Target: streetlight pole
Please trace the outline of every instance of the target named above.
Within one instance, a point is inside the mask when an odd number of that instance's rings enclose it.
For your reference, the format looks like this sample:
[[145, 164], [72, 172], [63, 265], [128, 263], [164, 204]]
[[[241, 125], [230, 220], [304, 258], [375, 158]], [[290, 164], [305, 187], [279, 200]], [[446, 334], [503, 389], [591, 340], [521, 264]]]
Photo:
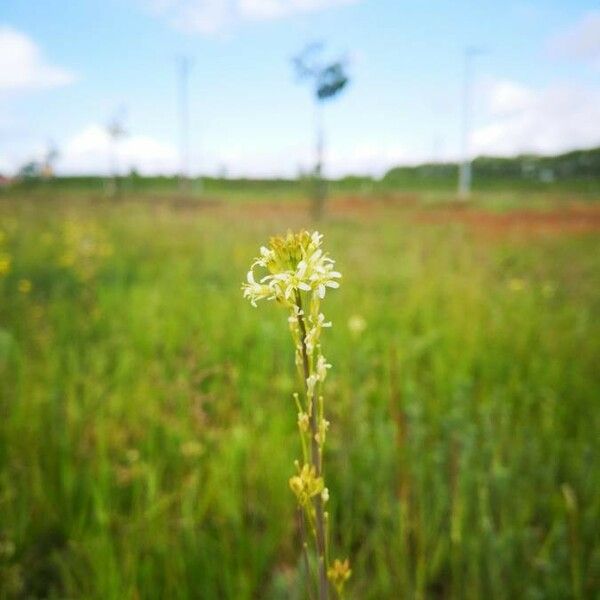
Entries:
[[126, 135], [126, 131], [123, 127], [120, 116], [115, 116], [109, 123], [107, 127], [109, 150], [109, 163], [110, 177], [108, 189], [110, 196], [119, 196], [119, 184], [118, 143], [120, 139]]
[[321, 219], [323, 215], [326, 190], [323, 176], [325, 141], [324, 135], [323, 112], [323, 107], [321, 102], [315, 98], [315, 126], [316, 132], [315, 147], [316, 153], [315, 176], [315, 182], [316, 188], [315, 193], [314, 217], [316, 221]]
[[180, 142], [181, 145], [180, 150], [180, 187], [182, 191], [189, 191], [189, 106], [188, 91], [189, 73], [191, 66], [191, 60], [186, 57], [181, 57], [179, 61], [180, 71]]
[[472, 59], [483, 52], [479, 49], [474, 47], [466, 47], [464, 55], [464, 76], [463, 87], [462, 110], [461, 152], [462, 158], [459, 168], [458, 195], [461, 200], [467, 200], [471, 191], [472, 173], [469, 143], [471, 108], [471, 89], [472, 67]]

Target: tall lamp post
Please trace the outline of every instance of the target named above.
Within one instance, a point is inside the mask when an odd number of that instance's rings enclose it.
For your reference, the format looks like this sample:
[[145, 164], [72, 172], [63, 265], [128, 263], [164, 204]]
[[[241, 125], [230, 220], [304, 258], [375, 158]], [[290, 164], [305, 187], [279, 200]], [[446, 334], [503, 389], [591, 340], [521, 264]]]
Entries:
[[106, 129], [108, 135], [109, 147], [109, 163], [110, 176], [108, 188], [109, 195], [115, 197], [119, 195], [119, 175], [118, 152], [118, 146], [119, 140], [126, 136], [127, 133], [122, 123], [124, 111], [122, 108], [112, 120], [107, 124]]
[[192, 62], [188, 57], [181, 57], [179, 60], [179, 88], [180, 96], [179, 100], [180, 134], [180, 187], [182, 191], [189, 192], [189, 163], [190, 159], [189, 140], [189, 74]]
[[470, 155], [469, 141], [471, 118], [471, 90], [472, 68], [473, 58], [483, 53], [482, 49], [475, 47], [466, 47], [464, 55], [464, 76], [463, 87], [462, 110], [461, 151], [462, 159], [459, 168], [458, 195], [461, 200], [465, 200], [469, 198], [471, 190], [472, 176], [472, 167]]

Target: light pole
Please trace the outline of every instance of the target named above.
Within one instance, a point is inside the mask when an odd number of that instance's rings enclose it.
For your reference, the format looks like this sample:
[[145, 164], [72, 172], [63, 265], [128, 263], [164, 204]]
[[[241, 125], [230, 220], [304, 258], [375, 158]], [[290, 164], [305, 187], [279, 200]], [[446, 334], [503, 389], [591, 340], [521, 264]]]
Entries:
[[179, 100], [180, 124], [180, 187], [182, 191], [189, 191], [189, 161], [190, 157], [189, 144], [189, 102], [188, 93], [189, 73], [191, 66], [191, 60], [186, 57], [179, 58], [180, 76], [180, 96]]
[[106, 128], [108, 134], [109, 152], [109, 168], [111, 177], [109, 181], [108, 189], [109, 195], [115, 197], [119, 195], [119, 176], [118, 153], [118, 142], [127, 134], [125, 129], [122, 124], [124, 109], [121, 109], [117, 114], [108, 124]]
[[313, 210], [313, 217], [317, 220], [321, 218], [326, 194], [326, 189], [323, 177], [324, 156], [325, 144], [323, 117], [323, 107], [321, 101], [315, 100], [315, 130], [316, 134], [315, 141], [315, 154], [316, 158], [315, 171], [316, 186]]
[[458, 195], [461, 200], [465, 200], [469, 197], [471, 189], [472, 175], [469, 141], [470, 128], [471, 94], [472, 59], [483, 52], [480, 48], [472, 47], [466, 47], [464, 55], [464, 75], [463, 88], [461, 148], [462, 159], [459, 168]]

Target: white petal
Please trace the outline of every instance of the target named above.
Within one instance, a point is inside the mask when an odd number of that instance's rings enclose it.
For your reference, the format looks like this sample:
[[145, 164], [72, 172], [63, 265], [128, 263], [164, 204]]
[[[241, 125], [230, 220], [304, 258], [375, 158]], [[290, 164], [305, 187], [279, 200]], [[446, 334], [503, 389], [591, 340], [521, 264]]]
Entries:
[[298, 263], [297, 268], [297, 276], [299, 277], [303, 277], [307, 267], [307, 263], [303, 260], [302, 260]]

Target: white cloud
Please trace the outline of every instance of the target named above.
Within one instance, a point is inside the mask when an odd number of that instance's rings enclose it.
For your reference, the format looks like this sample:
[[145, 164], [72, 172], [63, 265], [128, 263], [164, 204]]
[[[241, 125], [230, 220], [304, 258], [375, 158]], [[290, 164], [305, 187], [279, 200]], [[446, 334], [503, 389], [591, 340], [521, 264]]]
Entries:
[[0, 155], [0, 175], [3, 175], [7, 173], [11, 173], [13, 170], [13, 166], [10, 160], [6, 157], [2, 155]]
[[483, 87], [483, 93], [487, 100], [489, 105], [489, 111], [495, 116], [499, 116], [511, 114], [526, 109], [534, 99], [534, 93], [525, 86], [518, 83], [507, 80], [492, 80], [485, 83]]
[[193, 33], [199, 33], [207, 35], [218, 33], [224, 29], [233, 18], [235, 5], [233, 0], [143, 0], [145, 6], [155, 15], [166, 19], [169, 24], [177, 29]]
[[146, 135], [133, 135], [124, 137], [111, 147], [110, 139], [105, 127], [95, 124], [88, 126], [69, 139], [62, 148], [57, 165], [57, 169], [60, 173], [69, 174], [105, 174], [111, 172], [113, 161], [118, 166], [119, 172], [124, 173], [134, 166], [141, 174], [170, 173], [176, 173], [178, 165], [178, 155], [174, 146]]
[[16, 30], [6, 26], [0, 26], [0, 91], [6, 91], [32, 89], [39, 89], [60, 86], [71, 83], [74, 79], [74, 75], [66, 69], [48, 64], [44, 60], [38, 47], [28, 36]]
[[487, 118], [485, 124], [475, 129], [471, 137], [472, 154], [511, 155], [524, 152], [556, 153], [578, 148], [600, 145], [600, 87], [585, 87], [563, 84], [538, 89], [507, 81], [489, 82], [485, 100]]
[[[95, 174], [100, 175], [110, 174], [116, 161], [119, 173], [125, 174], [134, 166], [142, 175], [173, 174], [178, 173], [180, 162], [179, 154], [175, 145], [147, 135], [132, 135], [121, 138], [116, 147], [112, 146], [106, 128], [98, 124], [90, 124], [59, 144], [59, 156], [56, 165], [57, 174], [64, 175]], [[310, 172], [314, 167], [314, 149], [310, 137], [302, 142], [275, 145], [258, 150], [251, 145], [225, 144], [206, 148], [200, 157], [197, 152], [191, 156], [192, 175], [198, 175], [198, 166], [203, 174], [219, 175], [225, 170], [230, 177], [295, 177], [301, 172]], [[351, 174], [367, 174], [382, 175], [387, 169], [398, 164], [412, 164], [426, 159], [425, 154], [412, 152], [409, 147], [387, 142], [377, 143], [359, 142], [355, 144], [339, 143], [326, 147], [324, 168], [327, 176], [338, 177]], [[40, 140], [34, 144], [3, 154], [0, 147], [0, 173], [15, 174], [21, 165], [31, 160], [43, 160], [48, 147]]]
[[576, 59], [590, 62], [598, 68], [600, 68], [600, 10], [594, 10], [585, 14], [581, 20], [564, 32], [551, 40], [549, 45], [552, 53], [557, 56]]
[[395, 144], [360, 143], [350, 147], [346, 147], [342, 150], [338, 149], [332, 149], [327, 156], [326, 171], [329, 176], [338, 177], [349, 175], [357, 175], [366, 174], [381, 176], [389, 169], [398, 165], [418, 164], [429, 158], [422, 153], [401, 145]]
[[[206, 161], [206, 170], [211, 173], [219, 173], [222, 166], [226, 166], [228, 175], [234, 177], [295, 177], [301, 172], [307, 173], [313, 171], [315, 162], [314, 148], [306, 144], [297, 144], [257, 153], [254, 149], [225, 149], [218, 153], [218, 159]], [[352, 145], [325, 147], [324, 170], [326, 175], [332, 177], [341, 177], [347, 175], [367, 174], [382, 175], [390, 168], [399, 164], [414, 164], [426, 158], [422, 155], [418, 155], [401, 145], [369, 143], [359, 143]]]
[[298, 14], [316, 12], [339, 6], [356, 3], [361, 0], [142, 0], [143, 5], [152, 13], [166, 19], [169, 24], [177, 28], [191, 33], [216, 34], [244, 21], [269, 20], [288, 17]]
[[285, 17], [301, 13], [315, 12], [343, 5], [353, 4], [357, 0], [239, 0], [238, 5], [239, 13], [244, 17], [251, 19], [272, 19]]

